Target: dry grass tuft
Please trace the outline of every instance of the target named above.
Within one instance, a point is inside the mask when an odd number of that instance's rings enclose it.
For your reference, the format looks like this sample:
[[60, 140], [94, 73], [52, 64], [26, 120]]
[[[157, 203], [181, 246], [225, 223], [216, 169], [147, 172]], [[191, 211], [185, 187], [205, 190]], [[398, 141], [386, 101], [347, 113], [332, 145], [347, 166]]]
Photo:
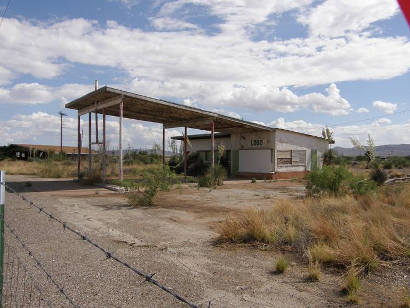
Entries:
[[276, 264], [275, 271], [277, 274], [281, 274], [285, 272], [288, 267], [289, 263], [288, 262], [284, 257], [280, 257], [277, 261]]
[[307, 280], [312, 282], [319, 281], [320, 279], [321, 273], [320, 264], [318, 261], [314, 262], [310, 261], [308, 267], [308, 273]]
[[310, 255], [313, 262], [319, 262], [348, 268], [352, 263], [363, 272], [371, 271], [377, 267], [380, 260], [386, 261], [408, 256], [410, 249], [410, 184], [397, 187], [385, 187], [375, 196], [363, 196], [356, 198], [349, 196], [337, 198], [307, 199], [302, 202], [283, 200], [276, 202], [270, 210], [264, 210], [252, 209], [237, 217], [230, 217], [219, 226], [219, 241], [238, 243], [259, 242], [271, 244], [281, 248], [289, 248], [298, 253]]

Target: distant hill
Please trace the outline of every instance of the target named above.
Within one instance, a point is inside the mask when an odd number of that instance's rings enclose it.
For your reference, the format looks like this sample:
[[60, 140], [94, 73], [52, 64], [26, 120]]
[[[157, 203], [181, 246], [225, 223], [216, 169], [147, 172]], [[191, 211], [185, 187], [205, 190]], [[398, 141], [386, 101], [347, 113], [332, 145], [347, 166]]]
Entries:
[[[410, 144], [400, 144], [396, 145], [386, 145], [376, 146], [376, 156], [410, 156]], [[345, 156], [357, 156], [361, 154], [359, 150], [353, 147], [352, 148], [334, 147], [333, 149], [338, 155]]]

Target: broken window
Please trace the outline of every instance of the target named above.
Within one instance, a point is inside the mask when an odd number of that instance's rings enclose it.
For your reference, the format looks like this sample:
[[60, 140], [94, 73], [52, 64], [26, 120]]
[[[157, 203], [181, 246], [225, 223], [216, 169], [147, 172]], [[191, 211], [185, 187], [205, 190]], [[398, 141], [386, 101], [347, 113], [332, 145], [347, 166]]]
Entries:
[[306, 150], [289, 150], [285, 151], [277, 151], [277, 164], [279, 167], [282, 166], [305, 166], [306, 162]]

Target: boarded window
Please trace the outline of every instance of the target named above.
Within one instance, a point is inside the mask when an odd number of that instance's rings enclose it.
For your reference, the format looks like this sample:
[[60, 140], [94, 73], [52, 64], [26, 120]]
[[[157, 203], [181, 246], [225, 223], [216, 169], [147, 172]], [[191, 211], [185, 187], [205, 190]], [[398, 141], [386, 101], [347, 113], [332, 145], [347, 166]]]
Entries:
[[285, 165], [291, 165], [292, 163], [292, 151], [288, 150], [290, 151], [279, 151], [277, 152], [278, 166]]
[[277, 151], [277, 162], [278, 166], [305, 166], [306, 162], [306, 150], [288, 150], [286, 151]]
[[305, 166], [306, 160], [306, 151], [304, 150], [292, 150], [292, 165], [303, 166]]

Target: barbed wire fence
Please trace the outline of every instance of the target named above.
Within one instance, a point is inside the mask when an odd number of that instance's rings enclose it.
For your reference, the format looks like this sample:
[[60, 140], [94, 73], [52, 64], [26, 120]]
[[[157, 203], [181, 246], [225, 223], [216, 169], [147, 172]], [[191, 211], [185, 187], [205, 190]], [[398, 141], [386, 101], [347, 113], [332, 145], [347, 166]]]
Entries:
[[[175, 299], [180, 303], [188, 307], [198, 308], [200, 306], [193, 303], [173, 290], [154, 278], [155, 273], [149, 274], [137, 268], [102, 246], [88, 236], [72, 227], [69, 223], [64, 221], [39, 204], [30, 200], [7, 184], [3, 179], [0, 183], [0, 187], [3, 191], [0, 195], [3, 199], [3, 211], [0, 211], [0, 229], [4, 229], [1, 243], [4, 247], [1, 253], [3, 261], [2, 284], [2, 290], [0, 308], [5, 307], [83, 307], [82, 303], [77, 301], [65, 288], [56, 275], [47, 269], [46, 262], [39, 257], [10, 223], [7, 222], [7, 218], [4, 215], [4, 190], [21, 199], [26, 206], [36, 210], [39, 215], [42, 215], [61, 226], [64, 232], [68, 232], [89, 245], [87, 246], [101, 252], [104, 256], [104, 260], [112, 260], [125, 270], [129, 270], [132, 274], [143, 278], [143, 281], [152, 285]], [[211, 307], [211, 302], [206, 302], [206, 307]], [[4, 239], [6, 239], [14, 244], [6, 243]], [[43, 279], [37, 279], [41, 273]], [[33, 272], [38, 274], [33, 276]]]

